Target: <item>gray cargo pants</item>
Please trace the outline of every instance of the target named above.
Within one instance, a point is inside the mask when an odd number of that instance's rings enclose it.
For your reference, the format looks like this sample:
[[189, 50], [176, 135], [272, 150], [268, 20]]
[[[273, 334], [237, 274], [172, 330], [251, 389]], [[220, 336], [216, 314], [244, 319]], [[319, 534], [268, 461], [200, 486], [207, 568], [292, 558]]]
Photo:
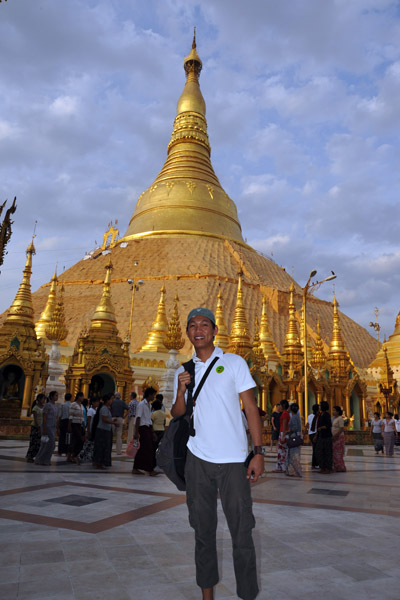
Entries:
[[246, 469], [243, 463], [214, 464], [197, 458], [188, 449], [185, 473], [187, 492], [187, 503], [189, 511], [189, 521], [195, 532], [195, 547], [196, 581], [201, 588], [212, 588], [219, 582], [216, 543], [217, 515], [217, 495], [219, 490], [222, 505], [232, 538], [234, 567], [237, 587], [237, 595], [244, 600], [253, 600], [258, 594], [255, 551], [252, 536], [255, 521], [252, 511], [252, 502], [249, 482], [246, 477]]

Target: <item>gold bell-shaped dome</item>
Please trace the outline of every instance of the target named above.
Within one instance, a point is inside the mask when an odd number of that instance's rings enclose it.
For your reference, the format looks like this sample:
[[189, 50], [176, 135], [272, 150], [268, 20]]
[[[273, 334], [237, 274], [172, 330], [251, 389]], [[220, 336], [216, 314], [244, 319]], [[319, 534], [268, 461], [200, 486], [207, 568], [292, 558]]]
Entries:
[[186, 83], [177, 105], [177, 114], [168, 148], [167, 159], [161, 171], [153, 183], [139, 198], [125, 235], [120, 241], [124, 241], [150, 235], [209, 235], [243, 242], [236, 206], [223, 189], [213, 169], [210, 158], [211, 150], [207, 133], [206, 106], [200, 89], [199, 80], [202, 64], [196, 49], [196, 41], [194, 37], [191, 51], [184, 61]]

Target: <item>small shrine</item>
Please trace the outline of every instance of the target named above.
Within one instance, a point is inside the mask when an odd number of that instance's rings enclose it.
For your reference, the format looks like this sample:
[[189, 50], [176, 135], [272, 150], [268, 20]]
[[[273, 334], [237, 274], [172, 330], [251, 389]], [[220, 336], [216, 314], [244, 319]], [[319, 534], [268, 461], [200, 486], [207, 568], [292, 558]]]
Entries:
[[30, 409], [34, 399], [35, 391], [40, 391], [44, 389], [48, 374], [48, 359], [43, 342], [36, 336], [31, 291], [32, 257], [35, 253], [33, 241], [27, 249], [27, 257], [22, 280], [14, 300], [8, 311], [7, 316], [0, 330], [0, 400], [1, 414], [3, 418], [30, 418]]
[[128, 403], [133, 381], [133, 375], [129, 362], [129, 342], [123, 342], [118, 332], [115, 314], [111, 299], [111, 277], [112, 265], [110, 260], [106, 266], [106, 273], [101, 300], [94, 312], [88, 332], [83, 330], [77, 341], [69, 365], [65, 374], [66, 390], [74, 395], [80, 391], [87, 397], [100, 397], [109, 392], [120, 392], [122, 399]]

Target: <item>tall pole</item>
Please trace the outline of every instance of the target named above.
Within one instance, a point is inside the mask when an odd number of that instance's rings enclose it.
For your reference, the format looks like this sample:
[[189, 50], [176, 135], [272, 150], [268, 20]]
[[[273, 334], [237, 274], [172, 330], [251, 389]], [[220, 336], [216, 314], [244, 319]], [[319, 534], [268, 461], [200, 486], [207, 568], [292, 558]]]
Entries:
[[336, 278], [336, 276], [332, 271], [332, 275], [319, 282], [310, 283], [312, 278], [317, 274], [317, 270], [313, 270], [310, 274], [308, 280], [303, 289], [303, 308], [304, 330], [303, 342], [304, 346], [303, 353], [304, 351], [304, 417], [306, 417], [306, 413], [308, 409], [308, 362], [307, 333], [306, 306], [307, 295], [310, 288], [319, 287], [323, 282], [330, 281]]
[[129, 328], [128, 334], [129, 338], [129, 342], [131, 342], [131, 338], [133, 321], [133, 309], [134, 305], [135, 289], [136, 288], [134, 280], [132, 281], [131, 290], [132, 290], [131, 299], [130, 315]]

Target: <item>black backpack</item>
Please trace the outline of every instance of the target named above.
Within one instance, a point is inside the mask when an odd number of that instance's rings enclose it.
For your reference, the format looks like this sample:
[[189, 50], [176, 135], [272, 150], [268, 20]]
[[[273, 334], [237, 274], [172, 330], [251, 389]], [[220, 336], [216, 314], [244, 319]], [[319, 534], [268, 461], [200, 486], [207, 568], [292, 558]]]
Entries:
[[188, 394], [185, 414], [174, 418], [170, 421], [169, 425], [162, 438], [156, 452], [156, 459], [157, 465], [176, 486], [181, 491], [186, 491], [185, 472], [185, 468], [187, 452], [187, 443], [190, 435], [195, 435], [192, 422], [193, 405], [208, 375], [218, 358], [217, 356], [209, 366], [198, 386], [194, 396], [192, 396], [193, 390], [195, 383], [195, 368], [193, 360], [183, 363], [183, 368], [191, 374], [191, 383], [187, 386]]

